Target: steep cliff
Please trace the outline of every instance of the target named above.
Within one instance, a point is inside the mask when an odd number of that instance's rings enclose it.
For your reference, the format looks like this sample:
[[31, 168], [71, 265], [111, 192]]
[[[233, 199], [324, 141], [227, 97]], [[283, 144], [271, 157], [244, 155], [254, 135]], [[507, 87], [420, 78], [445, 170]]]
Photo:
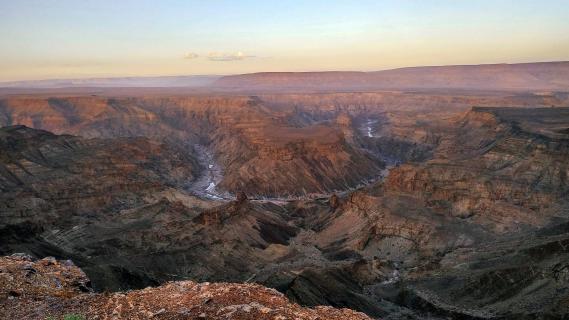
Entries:
[[421, 165], [403, 165], [391, 171], [386, 183], [388, 190], [410, 193], [420, 196], [432, 207], [448, 214], [491, 227], [498, 231], [514, 231], [525, 226], [541, 225], [557, 214], [566, 203], [569, 190], [567, 179], [569, 172], [569, 136], [560, 132], [569, 120], [569, 113], [564, 109], [534, 109], [530, 110], [518, 109], [474, 108], [457, 121], [455, 133], [445, 138], [435, 151], [433, 160]]

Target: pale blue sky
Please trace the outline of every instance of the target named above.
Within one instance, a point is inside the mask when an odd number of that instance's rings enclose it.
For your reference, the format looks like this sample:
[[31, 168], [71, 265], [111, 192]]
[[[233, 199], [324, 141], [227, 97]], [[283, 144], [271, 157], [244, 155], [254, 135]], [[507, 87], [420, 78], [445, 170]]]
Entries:
[[294, 1], [208, 1], [60, 0], [0, 0], [0, 81], [11, 80], [77, 77], [238, 73], [264, 71], [377, 70], [404, 66], [569, 60], [569, 1], [553, 0], [532, 1], [526, 0], [422, 0], [348, 1], [316, 0]]

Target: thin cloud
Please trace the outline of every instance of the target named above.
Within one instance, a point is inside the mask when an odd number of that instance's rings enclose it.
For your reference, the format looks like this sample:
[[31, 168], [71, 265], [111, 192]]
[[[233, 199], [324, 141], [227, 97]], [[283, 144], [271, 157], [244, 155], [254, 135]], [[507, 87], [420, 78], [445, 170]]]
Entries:
[[238, 61], [247, 59], [251, 58], [255, 58], [255, 56], [251, 55], [247, 55], [240, 51], [239, 52], [231, 53], [210, 52], [207, 57], [208, 60], [213, 61]]
[[189, 59], [187, 60], [195, 59], [199, 57], [199, 54], [193, 52], [189, 52], [184, 55], [184, 59]]

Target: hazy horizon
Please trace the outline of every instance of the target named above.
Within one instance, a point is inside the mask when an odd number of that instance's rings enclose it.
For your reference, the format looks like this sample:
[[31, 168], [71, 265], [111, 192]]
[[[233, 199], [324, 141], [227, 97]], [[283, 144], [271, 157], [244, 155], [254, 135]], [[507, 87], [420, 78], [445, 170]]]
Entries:
[[506, 65], [529, 64], [552, 63], [569, 63], [569, 60], [565, 61], [560, 60], [558, 61], [532, 61], [515, 63], [503, 62], [476, 64], [448, 65], [415, 65], [373, 70], [314, 70], [292, 71], [262, 71], [239, 73], [215, 74], [175, 74], [153, 75], [121, 75], [99, 76], [71, 77], [47, 78], [43, 78], [20, 80], [0, 80], [0, 84], [5, 83], [28, 82], [57, 81], [74, 81], [106, 79], [131, 79], [172, 78], [177, 78], [188, 77], [198, 78], [202, 77], [219, 78], [228, 76], [254, 74], [271, 73], [323, 73], [346, 72], [354, 72], [371, 73], [376, 72], [397, 70], [402, 69], [425, 68], [450, 67], [473, 66]]
[[202, 3], [195, 1], [120, 1], [43, 1], [27, 0], [15, 2], [1, 0], [0, 5], [0, 41], [3, 49], [0, 53], [0, 82], [13, 81], [94, 78], [212, 75], [223, 75], [264, 72], [347, 71], [378, 71], [404, 67], [517, 63], [569, 60], [569, 31], [569, 8], [564, 1], [491, 1], [459, 2], [447, 0], [411, 1], [360, 1], [357, 5], [349, 1], [325, 1], [269, 3], [258, 1]]

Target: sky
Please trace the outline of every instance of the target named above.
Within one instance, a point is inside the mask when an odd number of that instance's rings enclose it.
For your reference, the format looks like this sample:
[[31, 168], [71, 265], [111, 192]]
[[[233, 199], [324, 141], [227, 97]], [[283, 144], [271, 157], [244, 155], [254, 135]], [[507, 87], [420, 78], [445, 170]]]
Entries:
[[242, 0], [238, 1], [144, 0], [0, 0], [0, 81], [42, 79], [135, 76], [230, 74], [268, 71], [381, 70], [407, 66], [560, 61], [569, 60], [569, 1], [565, 0], [345, 0]]

